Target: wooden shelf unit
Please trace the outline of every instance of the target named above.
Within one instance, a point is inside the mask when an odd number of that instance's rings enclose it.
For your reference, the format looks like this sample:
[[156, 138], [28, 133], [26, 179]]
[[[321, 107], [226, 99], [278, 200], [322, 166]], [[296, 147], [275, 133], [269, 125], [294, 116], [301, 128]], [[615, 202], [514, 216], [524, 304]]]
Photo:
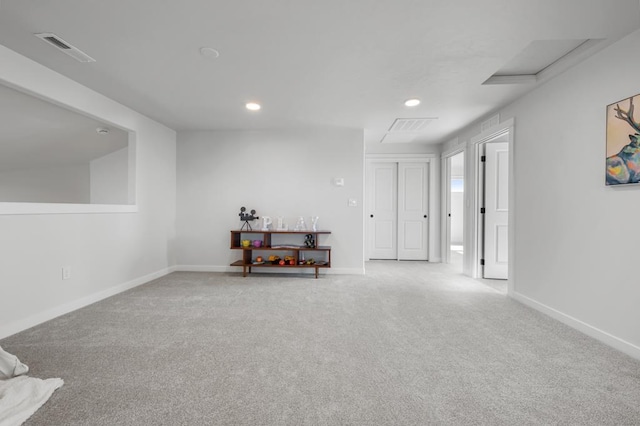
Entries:
[[[319, 235], [327, 235], [332, 233], [329, 231], [279, 231], [247, 230], [232, 230], [230, 233], [230, 248], [233, 250], [242, 250], [243, 255], [241, 259], [230, 264], [230, 266], [243, 267], [243, 277], [247, 277], [247, 273], [251, 273], [252, 268], [279, 268], [284, 270], [300, 268], [309, 269], [315, 269], [315, 278], [318, 278], [319, 269], [331, 268], [331, 246], [318, 245], [319, 239]], [[263, 263], [254, 263], [254, 251], [262, 251], [267, 253], [276, 252], [286, 252], [295, 258], [296, 265], [286, 265], [272, 264], [267, 260]], [[278, 241], [278, 236], [290, 235], [299, 235], [303, 237], [308, 234], [312, 234], [316, 244], [315, 248], [308, 248], [304, 246], [304, 242], [301, 237], [299, 244], [295, 244], [282, 243]], [[300, 264], [301, 259], [301, 253], [305, 260], [311, 258], [311, 252], [316, 252], [323, 258], [316, 260], [327, 263], [319, 264]], [[251, 245], [248, 247], [243, 247], [241, 243], [244, 238], [253, 241], [257, 239], [262, 241], [262, 247], [255, 247]], [[260, 254], [263, 258], [268, 259], [269, 254]], [[257, 238], [254, 236], [262, 236]]]

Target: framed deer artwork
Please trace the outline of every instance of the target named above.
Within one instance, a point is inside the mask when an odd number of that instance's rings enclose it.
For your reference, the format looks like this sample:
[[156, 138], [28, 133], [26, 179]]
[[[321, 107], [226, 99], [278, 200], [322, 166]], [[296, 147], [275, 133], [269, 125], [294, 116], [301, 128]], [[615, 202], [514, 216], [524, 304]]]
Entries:
[[634, 119], [634, 106], [640, 102], [640, 95], [636, 95], [607, 106], [606, 139], [606, 185], [636, 184], [640, 182], [640, 116]]

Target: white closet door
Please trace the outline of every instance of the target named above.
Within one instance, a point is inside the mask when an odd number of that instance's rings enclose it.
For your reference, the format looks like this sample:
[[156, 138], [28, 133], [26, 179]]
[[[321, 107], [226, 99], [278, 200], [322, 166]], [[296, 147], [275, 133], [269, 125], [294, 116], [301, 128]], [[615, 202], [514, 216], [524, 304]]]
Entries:
[[369, 259], [397, 259], [397, 163], [382, 162], [380, 163], [371, 163], [367, 175], [367, 186], [369, 213], [368, 211]]
[[398, 164], [398, 260], [428, 260], [428, 163], [403, 163]]
[[484, 257], [485, 261], [483, 277], [491, 279], [508, 279], [508, 182], [509, 160], [509, 145], [505, 142], [499, 143], [487, 143], [485, 147], [486, 162], [485, 167], [485, 195], [484, 238]]

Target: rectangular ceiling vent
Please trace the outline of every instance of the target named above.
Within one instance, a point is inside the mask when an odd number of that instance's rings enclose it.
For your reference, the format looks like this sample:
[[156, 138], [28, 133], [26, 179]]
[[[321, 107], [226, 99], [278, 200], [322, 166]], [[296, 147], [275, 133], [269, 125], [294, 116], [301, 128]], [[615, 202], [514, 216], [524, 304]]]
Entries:
[[397, 118], [394, 122], [389, 129], [387, 133], [418, 133], [423, 131], [426, 126], [438, 118]]
[[80, 62], [86, 63], [91, 62], [95, 62], [95, 60], [91, 57], [53, 33], [39, 33], [34, 35], [35, 36], [55, 47], [59, 50], [72, 57]]
[[399, 118], [394, 121], [380, 142], [383, 143], [410, 143], [415, 141], [420, 135], [424, 133], [425, 129], [429, 124], [437, 119], [437, 117], [432, 117], [430, 118]]

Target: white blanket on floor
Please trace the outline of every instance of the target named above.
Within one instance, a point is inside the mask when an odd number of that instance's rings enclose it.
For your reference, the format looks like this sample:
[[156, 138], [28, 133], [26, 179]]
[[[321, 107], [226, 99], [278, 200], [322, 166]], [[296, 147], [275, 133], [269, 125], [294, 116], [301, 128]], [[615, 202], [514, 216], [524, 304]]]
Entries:
[[0, 380], [0, 426], [17, 426], [22, 424], [46, 402], [56, 389], [60, 388], [64, 383], [62, 379], [56, 378], [43, 380], [26, 376], [21, 376], [6, 380]]
[[54, 391], [63, 385], [63, 380], [58, 378], [43, 380], [22, 375], [28, 372], [28, 367], [19, 361], [17, 357], [5, 351], [0, 347], [0, 426], [18, 426], [24, 422], [50, 398]]

